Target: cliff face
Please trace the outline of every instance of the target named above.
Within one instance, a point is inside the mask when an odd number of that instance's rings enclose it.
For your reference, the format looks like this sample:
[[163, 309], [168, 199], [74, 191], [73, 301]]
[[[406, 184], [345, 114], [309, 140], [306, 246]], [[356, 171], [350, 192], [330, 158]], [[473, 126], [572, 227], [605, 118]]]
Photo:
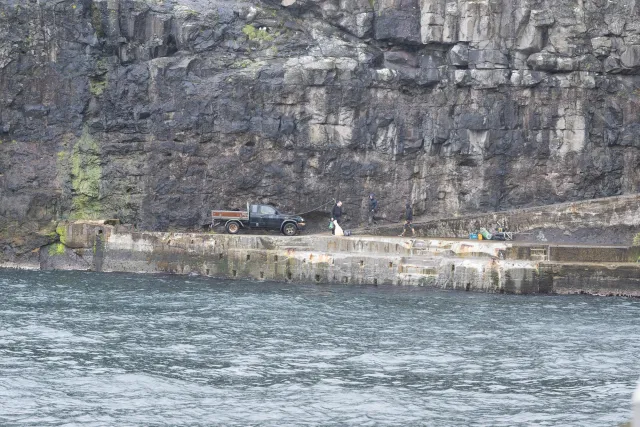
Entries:
[[[19, 230], [46, 235], [51, 221], [67, 218], [115, 217], [151, 230], [202, 226], [212, 208], [240, 207], [248, 200], [271, 202], [283, 210], [307, 211], [335, 197], [346, 199], [346, 210], [359, 221], [368, 192], [376, 192], [383, 213], [395, 218], [407, 200], [413, 200], [416, 214], [447, 216], [637, 192], [640, 181], [640, 0], [253, 0], [0, 0], [0, 240]], [[3, 248], [6, 255], [35, 245], [14, 240]]]

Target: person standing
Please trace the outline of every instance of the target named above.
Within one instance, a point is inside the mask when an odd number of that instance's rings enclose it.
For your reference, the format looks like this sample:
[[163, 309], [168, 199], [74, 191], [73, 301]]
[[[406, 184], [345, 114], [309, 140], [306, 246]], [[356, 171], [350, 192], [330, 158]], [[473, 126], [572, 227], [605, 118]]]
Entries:
[[377, 210], [378, 205], [378, 201], [375, 198], [374, 194], [372, 192], [369, 196], [368, 205], [368, 225], [371, 226], [374, 221], [374, 216]]
[[402, 233], [398, 236], [403, 237], [408, 229], [411, 229], [413, 237], [414, 235], [415, 237], [415, 230], [412, 224], [413, 216], [413, 211], [410, 203], [406, 203], [405, 216], [405, 221]]
[[[332, 210], [332, 216], [331, 221], [335, 221], [334, 222], [339, 224], [342, 214], [342, 203], [341, 201], [337, 201]], [[332, 230], [332, 234], [335, 234], [335, 225]]]

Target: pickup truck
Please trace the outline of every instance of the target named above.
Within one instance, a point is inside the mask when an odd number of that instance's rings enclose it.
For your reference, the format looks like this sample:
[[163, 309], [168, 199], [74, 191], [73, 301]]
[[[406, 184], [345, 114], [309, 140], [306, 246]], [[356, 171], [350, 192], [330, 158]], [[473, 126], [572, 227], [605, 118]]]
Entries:
[[281, 214], [272, 206], [260, 204], [247, 204], [247, 211], [212, 210], [212, 227], [224, 224], [226, 231], [230, 234], [236, 234], [242, 229], [256, 229], [277, 230], [287, 236], [294, 236], [306, 226], [304, 219], [300, 216], [295, 215]]

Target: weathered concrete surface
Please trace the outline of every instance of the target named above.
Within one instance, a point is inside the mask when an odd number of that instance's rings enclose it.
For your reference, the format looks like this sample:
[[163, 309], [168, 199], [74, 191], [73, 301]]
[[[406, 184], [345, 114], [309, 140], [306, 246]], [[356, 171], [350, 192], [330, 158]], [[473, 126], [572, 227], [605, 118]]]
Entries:
[[[419, 236], [440, 237], [444, 236], [466, 238], [471, 231], [483, 227], [490, 229], [499, 225], [517, 233], [529, 232], [528, 235], [515, 235], [522, 240], [531, 240], [543, 243], [559, 232], [562, 241], [571, 241], [574, 235], [581, 241], [592, 244], [613, 243], [628, 245], [632, 244], [634, 236], [640, 231], [640, 193], [631, 195], [611, 197], [575, 202], [550, 205], [499, 212], [426, 220], [416, 220], [414, 225]], [[401, 224], [388, 224], [376, 227], [370, 231], [380, 235], [396, 235], [401, 229]]]
[[[640, 296], [640, 264], [638, 260], [640, 248], [612, 247], [530, 246], [506, 242], [430, 239], [405, 239], [379, 236], [339, 237], [321, 235], [288, 237], [278, 236], [239, 235], [235, 236], [195, 233], [134, 232], [123, 227], [94, 223], [70, 223], [59, 228], [61, 242], [38, 250], [39, 269], [74, 269], [113, 272], [195, 274], [218, 277], [320, 283], [429, 286], [442, 288], [518, 294], [539, 293], [584, 293]], [[29, 258], [24, 267], [33, 268], [33, 259]], [[602, 259], [597, 262], [588, 262], [598, 258], [600, 252]]]
[[380, 215], [396, 221], [407, 199], [414, 201], [416, 214], [437, 217], [472, 214], [638, 192], [640, 185], [640, 3], [636, 0], [181, 0], [0, 0], [0, 257], [20, 256], [43, 245], [59, 220], [115, 217], [144, 229], [162, 231], [200, 228], [213, 208], [242, 207], [249, 200], [273, 203], [285, 211], [306, 211], [334, 197], [346, 198], [345, 209], [355, 223], [364, 217], [367, 193], [374, 191], [380, 199]]
[[540, 261], [563, 262], [569, 263], [574, 262], [603, 263], [617, 263], [636, 262], [640, 257], [640, 247], [612, 246], [590, 246], [543, 244], [517, 244], [506, 249], [505, 257], [509, 259], [532, 260]]
[[[544, 274], [550, 275], [553, 279], [553, 290], [558, 293], [569, 294], [582, 293], [596, 295], [615, 295], [626, 294], [640, 296], [640, 275], [640, 270], [637, 263], [633, 264], [575, 263], [540, 263], [540, 271]], [[629, 293], [625, 290], [632, 290], [637, 290]]]

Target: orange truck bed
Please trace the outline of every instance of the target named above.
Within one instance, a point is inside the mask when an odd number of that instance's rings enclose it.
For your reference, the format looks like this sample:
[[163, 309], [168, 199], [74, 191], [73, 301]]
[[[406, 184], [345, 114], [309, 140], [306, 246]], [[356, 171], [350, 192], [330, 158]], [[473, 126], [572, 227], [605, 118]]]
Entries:
[[232, 219], [247, 220], [249, 219], [248, 211], [239, 211], [217, 210], [212, 210], [211, 216], [213, 220], [228, 220]]

